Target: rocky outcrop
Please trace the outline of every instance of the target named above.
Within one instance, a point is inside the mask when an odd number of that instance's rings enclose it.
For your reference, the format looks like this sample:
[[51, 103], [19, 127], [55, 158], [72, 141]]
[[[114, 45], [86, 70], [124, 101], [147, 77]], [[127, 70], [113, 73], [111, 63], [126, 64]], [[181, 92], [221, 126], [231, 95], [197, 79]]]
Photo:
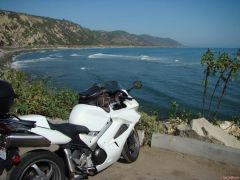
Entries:
[[237, 140], [237, 138], [229, 134], [220, 128], [211, 124], [211, 123], [204, 118], [201, 118], [197, 119], [193, 119], [191, 122], [191, 128], [199, 135], [203, 137], [206, 137], [213, 138], [223, 143], [224, 145], [229, 146], [235, 148], [239, 148], [240, 150], [240, 141]]
[[240, 136], [240, 127], [238, 126], [233, 122], [228, 121], [224, 121], [220, 123], [219, 124], [220, 128], [222, 129], [229, 134], [233, 135], [234, 136], [239, 138]]

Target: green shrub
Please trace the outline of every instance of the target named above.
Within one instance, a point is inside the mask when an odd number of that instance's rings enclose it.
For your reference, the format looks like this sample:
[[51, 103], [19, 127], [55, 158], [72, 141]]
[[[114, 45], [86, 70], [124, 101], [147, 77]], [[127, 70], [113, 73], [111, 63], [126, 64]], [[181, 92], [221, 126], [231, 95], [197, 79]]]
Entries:
[[8, 68], [1, 68], [0, 79], [5, 80], [11, 83], [13, 87], [15, 92], [19, 96], [15, 101], [14, 107], [11, 112], [19, 115], [28, 114], [39, 114], [50, 117], [55, 118], [68, 119], [70, 112], [73, 107], [77, 102], [77, 98], [78, 96], [76, 92], [69, 90], [59, 90], [55, 88], [48, 87], [46, 81], [40, 80], [29, 81], [28, 76], [23, 72]]
[[187, 123], [189, 123], [192, 119], [201, 117], [201, 113], [197, 113], [193, 112], [190, 110], [186, 110], [185, 108], [181, 108], [179, 104], [175, 101], [173, 101], [172, 103], [171, 101], [170, 109], [169, 118], [172, 119], [180, 119]]
[[240, 115], [236, 116], [235, 115], [232, 119], [232, 120], [236, 125], [240, 127]]
[[141, 116], [140, 122], [138, 124], [136, 128], [139, 130], [144, 130], [145, 132], [145, 144], [150, 144], [151, 140], [152, 133], [156, 132], [163, 133], [164, 133], [164, 128], [161, 122], [157, 120], [158, 118], [158, 116], [156, 115], [149, 115], [143, 112], [140, 112]]

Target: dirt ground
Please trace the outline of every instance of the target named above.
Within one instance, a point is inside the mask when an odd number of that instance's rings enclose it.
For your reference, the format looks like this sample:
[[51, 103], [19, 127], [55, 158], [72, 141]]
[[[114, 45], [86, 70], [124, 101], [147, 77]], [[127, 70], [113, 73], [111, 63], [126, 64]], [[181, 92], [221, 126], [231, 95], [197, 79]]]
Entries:
[[126, 164], [118, 162], [108, 168], [97, 175], [88, 179], [93, 180], [151, 180], [210, 180], [234, 180], [240, 180], [240, 167], [205, 159], [200, 157], [192, 156], [166, 150], [155, 148], [149, 148], [145, 147], [141, 149], [140, 155], [137, 161], [131, 164]]
[[[89, 180], [240, 180], [240, 167], [235, 166], [228, 164], [205, 159], [203, 158], [170, 151], [156, 148], [151, 148], [145, 147], [141, 149], [139, 157], [137, 161], [131, 164], [126, 164], [121, 162], [117, 162], [105, 170], [94, 176], [89, 178]], [[3, 174], [0, 178], [0, 180], [5, 180], [5, 176]]]

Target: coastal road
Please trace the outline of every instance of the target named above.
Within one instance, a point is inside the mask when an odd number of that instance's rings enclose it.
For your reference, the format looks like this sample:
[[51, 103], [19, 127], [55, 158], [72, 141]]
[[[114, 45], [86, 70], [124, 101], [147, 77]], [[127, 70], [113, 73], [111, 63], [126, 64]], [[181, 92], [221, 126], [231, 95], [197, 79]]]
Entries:
[[[137, 161], [131, 164], [127, 164], [119, 162], [114, 164], [105, 170], [94, 176], [89, 178], [89, 180], [153, 180], [215, 180], [240, 180], [240, 167], [235, 166], [228, 164], [205, 159], [200, 157], [193, 156], [161, 149], [145, 147], [141, 149], [139, 157]], [[1, 176], [0, 180], [5, 180], [5, 176]]]

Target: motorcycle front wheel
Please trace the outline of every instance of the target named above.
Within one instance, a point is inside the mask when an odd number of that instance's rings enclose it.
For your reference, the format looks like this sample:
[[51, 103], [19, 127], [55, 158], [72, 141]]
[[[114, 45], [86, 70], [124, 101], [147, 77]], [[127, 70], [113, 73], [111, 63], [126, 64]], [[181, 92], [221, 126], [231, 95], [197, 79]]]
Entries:
[[58, 156], [51, 152], [45, 151], [34, 151], [36, 152], [31, 152], [26, 154], [21, 160], [21, 163], [16, 166], [15, 166], [8, 172], [7, 179], [12, 180], [64, 180], [65, 178], [64, 164], [63, 162]]
[[136, 130], [134, 129], [129, 136], [124, 146], [122, 153], [122, 155], [124, 159], [127, 163], [131, 163], [137, 160], [140, 150], [140, 144], [138, 135]]

